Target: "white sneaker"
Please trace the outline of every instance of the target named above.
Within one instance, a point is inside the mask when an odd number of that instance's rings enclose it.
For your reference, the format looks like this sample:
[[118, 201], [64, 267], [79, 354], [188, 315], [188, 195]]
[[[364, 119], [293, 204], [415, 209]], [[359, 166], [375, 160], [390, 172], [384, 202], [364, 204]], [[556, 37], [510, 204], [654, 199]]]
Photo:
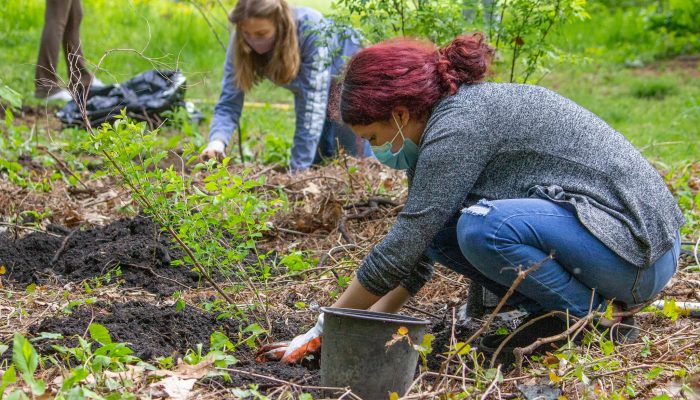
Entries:
[[101, 88], [107, 86], [101, 80], [95, 77], [94, 76], [91, 85], [92, 88]]
[[54, 101], [58, 101], [67, 102], [73, 100], [68, 90], [64, 89], [61, 89], [61, 90], [45, 98], [46, 102]]

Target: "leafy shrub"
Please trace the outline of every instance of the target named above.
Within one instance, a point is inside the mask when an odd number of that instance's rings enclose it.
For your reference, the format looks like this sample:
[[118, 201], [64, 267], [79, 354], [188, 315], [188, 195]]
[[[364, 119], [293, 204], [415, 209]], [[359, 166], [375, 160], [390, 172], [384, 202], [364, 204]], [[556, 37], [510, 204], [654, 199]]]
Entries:
[[562, 52], [551, 44], [550, 34], [571, 20], [589, 18], [586, 8], [586, 0], [498, 0], [484, 1], [466, 0], [450, 2], [435, 0], [426, 0], [415, 2], [404, 0], [392, 1], [370, 0], [337, 0], [335, 4], [339, 11], [335, 18], [340, 22], [357, 24], [371, 43], [398, 36], [426, 38], [442, 46], [458, 35], [481, 30], [500, 54], [496, 61], [503, 61], [509, 81], [526, 82], [535, 75], [547, 73], [546, 64], [567, 58]]
[[[264, 275], [265, 254], [258, 254], [256, 242], [268, 228], [267, 220], [283, 206], [283, 201], [273, 196], [268, 196], [263, 186], [266, 177], [250, 178], [248, 169], [236, 174], [228, 168], [229, 158], [224, 159], [222, 163], [198, 163], [198, 149], [191, 144], [185, 145], [182, 155], [159, 148], [158, 131], [148, 131], [144, 123], [136, 124], [123, 116], [110, 125], [104, 124], [93, 134], [91, 147], [109, 160], [109, 173], [121, 178], [143, 210], [174, 237], [175, 241], [185, 250], [184, 263], [196, 267], [208, 277], [217, 272], [227, 276], [234, 274], [247, 281]], [[161, 166], [162, 161], [168, 156], [177, 160], [176, 165]], [[198, 172], [206, 172], [202, 177]]]

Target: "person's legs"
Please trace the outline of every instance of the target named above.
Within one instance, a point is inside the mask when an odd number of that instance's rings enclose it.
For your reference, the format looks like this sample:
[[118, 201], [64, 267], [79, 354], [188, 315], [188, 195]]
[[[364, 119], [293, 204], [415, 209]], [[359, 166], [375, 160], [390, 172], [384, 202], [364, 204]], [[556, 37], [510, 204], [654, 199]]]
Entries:
[[333, 122], [327, 118], [324, 123], [318, 145], [315, 154], [313, 163], [314, 165], [321, 164], [325, 160], [333, 157], [336, 153], [335, 130]]
[[636, 304], [643, 303], [660, 293], [670, 280], [676, 271], [680, 255], [681, 239], [678, 232], [673, 248], [660, 257], [654, 264], [644, 269], [639, 269], [632, 294]]
[[43, 98], [60, 90], [60, 80], [56, 71], [59, 53], [70, 11], [72, 0], [46, 0], [45, 19], [41, 40], [38, 57], [35, 75], [35, 93], [36, 97]]
[[[582, 316], [588, 313], [590, 307], [595, 309], [604, 305], [605, 300], [614, 299], [626, 304], [637, 304], [658, 293], [668, 281], [675, 270], [677, 259], [673, 260], [673, 255], [666, 257], [643, 271], [621, 258], [591, 234], [578, 220], [575, 213], [550, 201], [538, 199], [514, 199], [510, 200], [483, 201], [476, 205], [465, 209], [457, 224], [457, 236], [460, 248], [466, 259], [482, 274], [504, 286], [509, 286], [516, 278], [518, 268], [528, 268], [546, 259], [551, 253], [555, 259], [545, 261], [539, 269], [529, 274], [519, 285], [516, 290], [524, 296], [537, 302], [546, 310], [567, 310], [575, 316]], [[649, 281], [655, 281], [651, 284], [641, 285]]]
[[354, 134], [351, 129], [330, 119], [326, 119], [319, 142], [314, 160], [314, 164], [318, 164], [327, 159], [336, 157], [340, 146], [349, 155], [362, 158], [373, 155], [369, 142]]
[[82, 8], [80, 0], [72, 0], [70, 10], [63, 37], [63, 46], [65, 59], [68, 66], [69, 82], [69, 91], [76, 93], [85, 93], [90, 84], [92, 77], [83, 55], [80, 38], [80, 26], [83, 15]]
[[[466, 277], [470, 280], [472, 285], [478, 285], [482, 286], [500, 298], [504, 296], [509, 288], [487, 277], [478, 270], [467, 261], [461, 251], [458, 243], [456, 226], [460, 215], [456, 215], [437, 233], [427, 251], [426, 256], [432, 260]], [[531, 313], [539, 311], [542, 308], [535, 302], [518, 293], [515, 293], [509, 298], [508, 305], [521, 307]]]
[[373, 156], [369, 142], [358, 136], [348, 127], [337, 122], [333, 121], [335, 136], [340, 146], [344, 149], [347, 154], [361, 158]]

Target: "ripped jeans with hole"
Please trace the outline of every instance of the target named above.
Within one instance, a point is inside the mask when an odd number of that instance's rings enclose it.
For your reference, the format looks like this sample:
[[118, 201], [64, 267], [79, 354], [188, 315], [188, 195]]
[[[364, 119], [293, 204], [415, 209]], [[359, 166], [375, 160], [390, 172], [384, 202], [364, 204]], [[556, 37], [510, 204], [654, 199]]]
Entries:
[[589, 232], [579, 221], [573, 211], [543, 199], [524, 198], [488, 201], [483, 200], [456, 216], [437, 234], [427, 252], [428, 257], [480, 284], [502, 298], [517, 276], [518, 267], [525, 269], [544, 260], [552, 253], [554, 259], [545, 261], [539, 269], [529, 274], [518, 286], [507, 304], [521, 307], [531, 313], [558, 310], [580, 317], [592, 310], [604, 308], [607, 300], [614, 300], [629, 307], [646, 301], [657, 295], [670, 280], [677, 268], [680, 251], [680, 235], [677, 236], [673, 247], [648, 268], [639, 268], [620, 257]]

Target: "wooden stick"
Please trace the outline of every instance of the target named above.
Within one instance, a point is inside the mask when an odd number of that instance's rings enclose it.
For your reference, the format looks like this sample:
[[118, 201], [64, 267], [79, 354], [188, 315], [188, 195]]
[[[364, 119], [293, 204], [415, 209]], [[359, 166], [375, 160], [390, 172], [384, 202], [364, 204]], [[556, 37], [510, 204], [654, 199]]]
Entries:
[[[506, 293], [481, 327], [475, 332], [455, 351], [451, 353], [446, 361], [442, 363], [440, 370], [441, 374], [446, 373], [447, 367], [456, 354], [458, 354], [477, 337], [483, 333], [490, 325], [507, 301], [512, 295], [517, 287], [527, 276], [529, 274], [537, 270], [547, 261], [553, 259], [553, 255], [550, 254], [543, 260], [524, 271], [519, 269], [517, 276]], [[442, 379], [438, 385], [438, 388], [446, 380]]]
[[259, 378], [266, 379], [277, 383], [294, 387], [300, 389], [305, 389], [326, 390], [340, 392], [345, 392], [350, 389], [347, 387], [326, 387], [320, 386], [300, 385], [300, 384], [269, 376], [248, 371], [232, 368], [217, 368], [215, 369], [226, 371], [233, 372], [254, 377]]
[[61, 255], [65, 249], [69, 241], [75, 233], [79, 231], [81, 229], [77, 228], [76, 228], [68, 235], [63, 240], [61, 245], [55, 254], [50, 262], [51, 265], [54, 265], [58, 260]]
[[486, 400], [486, 399], [489, 394], [493, 389], [498, 381], [501, 373], [501, 365], [498, 365], [496, 372], [496, 375], [489, 386], [487, 388], [483, 395], [482, 394], [481, 400]]
[[332, 248], [327, 252], [322, 255], [316, 267], [317, 268], [322, 268], [325, 263], [325, 261], [335, 253], [342, 250], [354, 250], [358, 248], [359, 247], [355, 244], [350, 243], [348, 244], [340, 245]]
[[522, 374], [522, 369], [523, 357], [532, 353], [535, 349], [544, 344], [551, 343], [562, 339], [568, 337], [568, 335], [576, 331], [592, 320], [593, 313], [586, 316], [587, 317], [582, 318], [571, 326], [565, 331], [557, 335], [539, 339], [527, 346], [523, 347], [518, 347], [513, 350], [513, 354], [515, 355], [517, 367], [516, 368], [517, 374]]
[[74, 177], [85, 189], [85, 190], [89, 192], [93, 192], [93, 190], [86, 186], [86, 185], [63, 161], [55, 154], [43, 146], [37, 146], [38, 149], [43, 151], [53, 158], [57, 163], [62, 170], [67, 173]]
[[61, 235], [55, 234], [47, 231], [32, 227], [19, 225], [10, 223], [2, 222], [0, 222], [0, 226], [5, 226], [14, 228], [19, 229], [23, 229], [32, 231], [46, 234], [50, 236], [59, 237], [61, 237]]

